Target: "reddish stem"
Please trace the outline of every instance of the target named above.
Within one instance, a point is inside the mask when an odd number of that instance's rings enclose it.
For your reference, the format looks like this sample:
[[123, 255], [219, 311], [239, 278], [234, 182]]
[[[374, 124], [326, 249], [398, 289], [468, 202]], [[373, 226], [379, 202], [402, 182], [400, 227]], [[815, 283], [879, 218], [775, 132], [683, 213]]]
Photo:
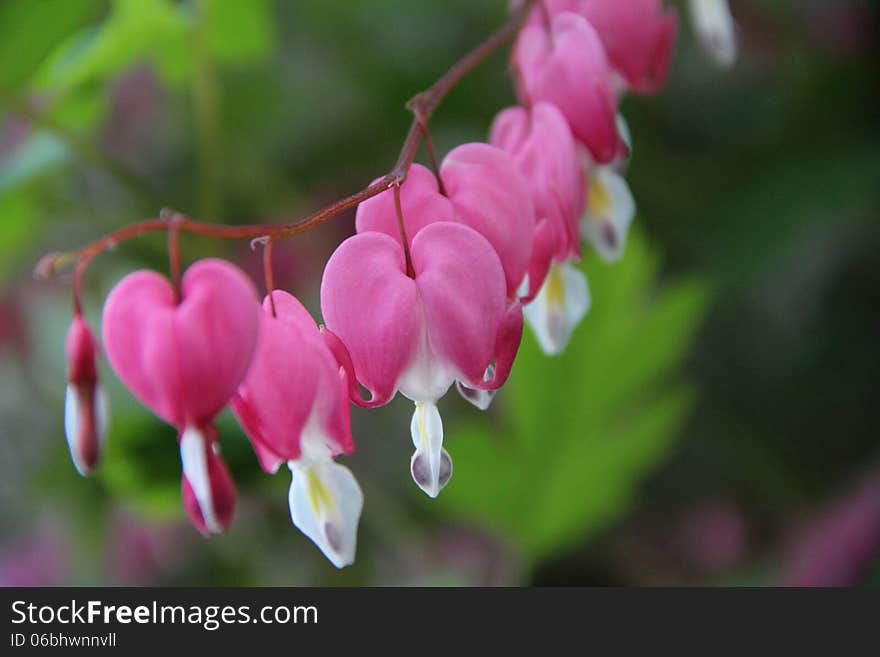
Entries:
[[[274, 239], [293, 236], [303, 233], [393, 186], [398, 187], [403, 183], [414, 160], [420, 144], [426, 133], [423, 129], [441, 102], [463, 77], [501, 46], [517, 34], [534, 2], [529, 0], [509, 18], [507, 22], [487, 39], [458, 61], [430, 87], [410, 100], [407, 106], [415, 115], [402, 146], [399, 157], [392, 170], [377, 182], [349, 196], [339, 200], [295, 222], [287, 224], [221, 225], [198, 221], [181, 214], [165, 210], [158, 217], [131, 224], [71, 252], [49, 254], [41, 259], [34, 272], [39, 277], [48, 277], [54, 274], [59, 261], [75, 260], [80, 278], [89, 261], [97, 255], [119, 243], [145, 233], [170, 230], [222, 239], [252, 239], [263, 237]], [[175, 264], [172, 254], [172, 270]]]
[[273, 239], [270, 237], [265, 240], [263, 257], [264, 273], [266, 292], [269, 298], [272, 317], [276, 317], [276, 311], [274, 299], [274, 285], [272, 261]]
[[180, 303], [182, 298], [181, 281], [181, 267], [179, 243], [179, 229], [182, 217], [175, 212], [168, 219], [169, 223], [168, 232], [168, 247], [171, 276], [175, 297], [176, 303]]
[[404, 221], [400, 196], [400, 185], [395, 185], [394, 190], [394, 197], [395, 207], [401, 239], [405, 255], [406, 269], [407, 276], [414, 279], [415, 275], [414, 268], [412, 262], [411, 253]]
[[438, 184], [438, 190], [442, 195], [446, 196], [446, 190], [442, 178], [440, 174], [440, 170], [429, 128], [427, 124], [421, 123], [420, 128], [422, 133], [422, 137], [431, 167], [433, 171]]

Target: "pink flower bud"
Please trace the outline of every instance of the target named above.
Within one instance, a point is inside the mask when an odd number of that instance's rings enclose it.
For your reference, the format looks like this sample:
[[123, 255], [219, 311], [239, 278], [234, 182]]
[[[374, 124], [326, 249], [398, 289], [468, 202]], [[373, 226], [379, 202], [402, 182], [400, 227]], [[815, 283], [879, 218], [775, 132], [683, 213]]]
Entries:
[[90, 474], [98, 462], [106, 433], [107, 421], [107, 401], [98, 383], [96, 364], [97, 347], [92, 332], [81, 315], [76, 313], [67, 334], [65, 347], [68, 371], [68, 383], [65, 407], [65, 431], [72, 460], [78, 472], [84, 476]]
[[568, 11], [553, 16], [551, 31], [542, 25], [528, 25], [521, 31], [514, 48], [513, 61], [518, 77], [519, 94], [526, 104], [533, 105], [543, 101], [555, 104], [567, 119], [576, 138], [589, 149], [594, 160], [601, 163], [610, 162], [618, 156], [623, 147], [617, 131], [616, 118], [618, 101], [612, 86], [612, 75], [602, 42], [593, 26], [582, 16]]

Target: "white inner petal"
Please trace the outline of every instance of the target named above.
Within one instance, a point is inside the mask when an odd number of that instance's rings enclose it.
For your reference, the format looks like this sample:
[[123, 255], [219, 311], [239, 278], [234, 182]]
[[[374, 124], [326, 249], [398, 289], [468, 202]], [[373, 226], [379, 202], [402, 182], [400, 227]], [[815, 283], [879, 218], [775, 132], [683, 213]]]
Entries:
[[79, 463], [78, 450], [78, 441], [80, 420], [79, 415], [79, 394], [76, 386], [69, 383], [66, 388], [65, 403], [65, 433], [72, 461], [76, 469], [79, 474], [85, 476], [85, 474]]
[[411, 473], [414, 481], [429, 497], [436, 498], [452, 476], [452, 459], [443, 447], [443, 427], [438, 408], [434, 402], [416, 402], [411, 424], [411, 436], [416, 449], [411, 459]]
[[356, 551], [358, 524], [363, 505], [363, 493], [350, 470], [332, 460], [329, 455], [316, 460], [300, 459], [288, 463], [292, 476], [289, 498], [290, 511], [293, 524], [315, 543], [322, 552], [338, 569], [353, 563]]
[[[460, 381], [456, 381], [456, 386], [461, 397], [482, 411], [487, 411], [493, 400], [497, 390], [487, 390], [472, 388], [464, 384]], [[487, 368], [483, 377], [483, 381], [489, 381], [494, 377], [495, 369], [494, 364], [490, 364]]]
[[599, 167], [588, 173], [589, 181], [588, 205], [581, 222], [581, 229], [583, 237], [590, 242], [605, 261], [612, 262], [619, 260], [623, 254], [629, 229], [636, 211], [635, 202], [626, 180], [611, 167]]
[[735, 63], [738, 49], [734, 22], [727, 0], [689, 0], [690, 14], [694, 29], [704, 49], [714, 60], [719, 66], [727, 68]]
[[543, 351], [549, 355], [559, 355], [566, 347], [573, 331], [589, 310], [591, 299], [586, 279], [581, 271], [569, 263], [553, 264], [541, 289], [533, 301], [524, 307], [524, 317], [531, 327]]
[[181, 437], [180, 444], [180, 452], [183, 472], [197, 500], [206, 527], [210, 533], [218, 533], [222, 531], [222, 526], [218, 521], [215, 511], [206, 453], [205, 439], [199, 430], [193, 427], [187, 427]]
[[447, 362], [436, 354], [432, 346], [425, 321], [421, 325], [419, 340], [410, 363], [398, 379], [397, 386], [401, 393], [411, 400], [438, 399], [444, 395], [457, 377], [455, 369]]

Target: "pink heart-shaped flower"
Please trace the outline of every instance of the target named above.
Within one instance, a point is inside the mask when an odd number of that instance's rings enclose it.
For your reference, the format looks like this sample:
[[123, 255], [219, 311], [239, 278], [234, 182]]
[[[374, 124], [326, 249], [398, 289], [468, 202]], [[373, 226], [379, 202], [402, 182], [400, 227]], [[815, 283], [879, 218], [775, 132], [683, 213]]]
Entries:
[[558, 260], [580, 256], [580, 244], [579, 223], [585, 207], [586, 195], [586, 184], [575, 141], [565, 117], [555, 105], [541, 101], [531, 108], [512, 107], [500, 112], [493, 122], [490, 134], [492, 143], [510, 154], [525, 179], [535, 205], [535, 215], [538, 222], [547, 221], [552, 235], [554, 256]]
[[103, 339], [108, 359], [116, 374], [138, 399], [165, 421], [182, 430], [186, 426], [200, 427], [208, 423], [227, 403], [248, 370], [258, 335], [258, 306], [253, 285], [239, 269], [221, 259], [206, 259], [193, 264], [183, 276], [179, 304], [169, 280], [152, 271], [138, 271], [127, 276], [113, 288], [105, 304], [103, 316]]
[[518, 79], [519, 94], [525, 104], [532, 105], [542, 101], [555, 104], [565, 116], [576, 138], [589, 149], [593, 159], [599, 163], [609, 163], [620, 154], [623, 146], [618, 133], [616, 119], [618, 100], [612, 86], [611, 70], [600, 38], [588, 21], [578, 14], [563, 12], [553, 17], [550, 33], [542, 26], [527, 26], [521, 31], [514, 48], [513, 60]]
[[340, 375], [340, 368], [314, 320], [296, 298], [283, 291], [277, 290], [272, 293], [274, 309], [269, 297], [264, 299], [259, 342], [251, 368], [232, 400], [233, 410], [252, 443], [263, 468], [273, 473], [280, 463], [299, 459], [305, 447], [303, 442], [308, 432], [319, 435], [320, 440], [332, 455], [352, 452], [354, 447], [350, 431], [348, 382]]
[[424, 227], [412, 240], [412, 260], [416, 278], [407, 277], [404, 254], [398, 242], [381, 232], [363, 232], [343, 242], [326, 265], [321, 292], [322, 311], [328, 327], [348, 347], [359, 381], [378, 399], [388, 401], [398, 388], [411, 399], [439, 399], [456, 378], [480, 382], [495, 353], [496, 340], [505, 315], [506, 282], [499, 258], [487, 240], [473, 229], [458, 223], [437, 222]]

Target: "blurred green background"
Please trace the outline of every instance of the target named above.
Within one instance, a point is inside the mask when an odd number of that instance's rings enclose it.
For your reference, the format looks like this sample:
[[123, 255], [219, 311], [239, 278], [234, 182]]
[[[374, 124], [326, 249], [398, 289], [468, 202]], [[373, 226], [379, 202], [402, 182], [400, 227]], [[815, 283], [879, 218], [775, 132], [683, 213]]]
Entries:
[[[485, 415], [450, 394], [440, 403], [456, 474], [438, 501], [431, 502], [409, 481], [409, 404], [399, 399], [381, 410], [353, 413], [357, 454], [346, 460], [366, 492], [356, 566], [337, 572], [288, 521], [286, 476], [266, 476], [228, 411], [220, 419], [223, 451], [239, 487], [238, 513], [227, 535], [204, 540], [186, 523], [179, 499], [179, 459], [174, 432], [137, 404], [102, 363], [112, 418], [107, 450], [94, 478], [80, 479], [70, 463], [62, 427], [65, 368], [62, 339], [70, 318], [70, 282], [35, 282], [30, 271], [41, 253], [71, 248], [168, 206], [204, 219], [234, 223], [291, 221], [383, 174], [393, 164], [410, 119], [402, 105], [505, 19], [505, 0], [294, 0], [1, 0], [0, 22], [0, 584], [240, 584], [244, 585], [533, 584], [880, 584], [880, 453], [875, 412], [880, 382], [880, 182], [877, 6], [856, 0], [732, 0], [743, 54], [733, 71], [717, 71], [697, 48], [684, 15], [670, 82], [660, 97], [628, 97], [623, 106], [636, 146], [629, 177], [640, 211], [624, 261], [609, 267], [588, 251], [584, 261], [595, 303], [564, 356], [548, 360], [528, 333], [510, 381]], [[504, 55], [499, 53], [465, 80], [442, 106], [431, 126], [441, 153], [464, 141], [483, 140], [494, 113], [514, 101]], [[304, 236], [276, 245], [276, 282], [315, 310], [322, 263], [354, 226], [351, 212]], [[114, 282], [134, 268], [168, 269], [163, 236], [144, 236], [95, 261], [86, 280], [86, 314], [97, 328], [103, 299]], [[187, 261], [211, 254], [232, 258], [259, 280], [259, 258], [245, 245], [185, 237], [182, 248]]]

